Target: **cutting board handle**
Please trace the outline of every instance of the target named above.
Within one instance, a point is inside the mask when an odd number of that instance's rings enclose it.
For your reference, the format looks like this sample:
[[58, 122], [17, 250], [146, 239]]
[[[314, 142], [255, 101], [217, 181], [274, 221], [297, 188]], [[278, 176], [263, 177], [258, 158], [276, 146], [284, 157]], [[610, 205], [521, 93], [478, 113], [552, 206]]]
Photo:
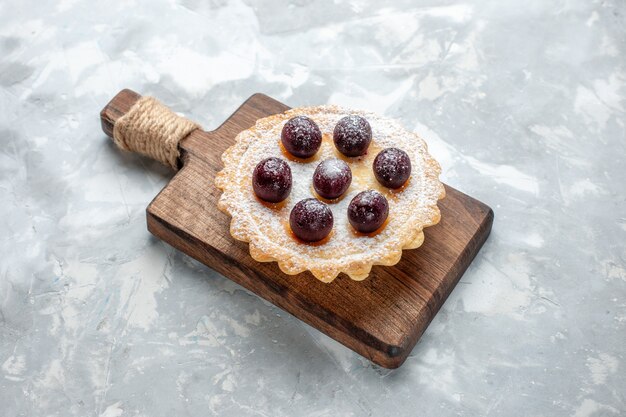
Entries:
[[123, 89], [111, 99], [109, 103], [104, 107], [100, 113], [100, 116], [102, 129], [106, 135], [112, 138], [115, 124], [117, 120], [127, 113], [130, 109], [141, 97], [141, 95], [129, 89]]
[[112, 138], [116, 145], [123, 150], [135, 152], [156, 160], [176, 170], [181, 167], [179, 142], [200, 127], [198, 124], [176, 114], [157, 100], [151, 97], [143, 97], [130, 89], [124, 89], [117, 94], [103, 109], [100, 114], [102, 128], [105, 134]]

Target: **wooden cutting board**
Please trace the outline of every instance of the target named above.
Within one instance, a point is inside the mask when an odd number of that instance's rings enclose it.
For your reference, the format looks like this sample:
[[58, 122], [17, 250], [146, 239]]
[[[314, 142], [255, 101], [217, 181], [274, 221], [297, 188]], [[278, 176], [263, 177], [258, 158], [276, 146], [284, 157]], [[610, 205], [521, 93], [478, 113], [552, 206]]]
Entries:
[[[233, 144], [237, 134], [253, 125], [257, 119], [285, 111], [289, 107], [263, 94], [255, 94], [248, 99], [216, 130], [208, 132], [197, 129], [181, 141], [181, 168], [147, 208], [148, 230], [159, 238], [321, 331], [375, 363], [387, 368], [396, 368], [402, 364], [489, 235], [493, 220], [493, 211], [486, 205], [446, 185], [447, 197], [439, 202], [442, 218], [440, 224], [425, 229], [425, 243], [418, 249], [405, 251], [400, 262], [392, 267], [375, 266], [369, 278], [359, 283], [341, 275], [330, 284], [321, 283], [308, 272], [293, 276], [282, 273], [275, 263], [258, 263], [250, 257], [247, 243], [236, 241], [229, 234], [230, 217], [216, 208], [220, 193], [214, 184], [214, 176], [223, 167], [220, 158], [223, 151]], [[116, 120], [128, 111], [141, 96], [129, 90], [123, 90], [113, 98], [101, 112], [102, 129], [110, 137]]]

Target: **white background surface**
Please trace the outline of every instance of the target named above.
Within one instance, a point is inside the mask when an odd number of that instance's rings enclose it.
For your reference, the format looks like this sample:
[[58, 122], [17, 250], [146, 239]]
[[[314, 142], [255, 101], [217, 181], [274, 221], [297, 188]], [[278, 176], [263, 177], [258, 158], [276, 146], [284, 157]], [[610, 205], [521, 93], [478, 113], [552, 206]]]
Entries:
[[[401, 0], [388, 2], [172, 1], [93, 2], [6, 1], [0, 4], [0, 412], [4, 416], [193, 416], [400, 415], [611, 416], [624, 415], [626, 312], [626, 184], [624, 3], [619, 1], [442, 2]], [[262, 91], [292, 106], [332, 103], [379, 112], [395, 118], [424, 137], [443, 166], [445, 182], [493, 206], [497, 217], [490, 239], [403, 366], [395, 371], [384, 370], [157, 240], [146, 231], [144, 209], [172, 175], [156, 163], [119, 152], [101, 132], [97, 113], [116, 92], [126, 87], [155, 96], [209, 129], [217, 127], [249, 94]]]

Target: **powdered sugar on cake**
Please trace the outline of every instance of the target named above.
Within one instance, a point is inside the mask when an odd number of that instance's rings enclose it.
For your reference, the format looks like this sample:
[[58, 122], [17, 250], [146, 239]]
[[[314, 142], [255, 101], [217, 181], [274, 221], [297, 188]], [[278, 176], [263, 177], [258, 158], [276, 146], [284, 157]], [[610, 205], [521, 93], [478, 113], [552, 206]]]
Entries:
[[[439, 180], [440, 166], [428, 153], [425, 142], [417, 135], [402, 128], [397, 122], [373, 113], [347, 110], [332, 105], [293, 109], [284, 113], [259, 120], [254, 127], [240, 133], [236, 139], [237, 143], [226, 151], [222, 157], [225, 167], [217, 176], [216, 183], [223, 193], [219, 203], [219, 208], [231, 215], [231, 234], [236, 239], [249, 242], [251, 255], [259, 261], [277, 261], [281, 269], [288, 274], [295, 274], [308, 270], [319, 279], [328, 282], [342, 272], [354, 279], [363, 279], [368, 275], [372, 265], [393, 265], [399, 261], [403, 249], [417, 247], [421, 242], [423, 228], [437, 223], [440, 217], [436, 202], [445, 195], [443, 186]], [[333, 231], [327, 239], [317, 244], [306, 244], [293, 237], [288, 227], [290, 211], [298, 201], [316, 196], [312, 184], [313, 174], [319, 163], [327, 158], [340, 158], [347, 162], [352, 171], [352, 183], [344, 195], [328, 204], [333, 213], [334, 221]], [[284, 159], [291, 167], [293, 184], [290, 196], [281, 204], [271, 205], [258, 201], [252, 189], [252, 172], [259, 161], [272, 156]], [[357, 234], [347, 220], [347, 206], [355, 195], [367, 189], [375, 189], [387, 197], [389, 205], [388, 223], [374, 235]], [[281, 145], [281, 130], [287, 120], [300, 114], [315, 120], [324, 136], [320, 150], [311, 159], [303, 160], [288, 157]], [[333, 130], [340, 119], [351, 114], [357, 114], [367, 119], [372, 129], [372, 141], [366, 155], [347, 159], [335, 149], [332, 139]], [[409, 154], [412, 167], [411, 177], [401, 189], [390, 190], [378, 184], [372, 171], [372, 162], [378, 152], [387, 147], [400, 148]]]

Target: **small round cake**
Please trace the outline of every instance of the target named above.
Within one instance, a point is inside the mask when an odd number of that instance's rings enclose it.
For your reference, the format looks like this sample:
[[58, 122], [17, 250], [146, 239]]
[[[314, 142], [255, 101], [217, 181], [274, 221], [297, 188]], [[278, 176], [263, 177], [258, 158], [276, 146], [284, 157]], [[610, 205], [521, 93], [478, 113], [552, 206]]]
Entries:
[[[437, 224], [441, 216], [436, 202], [446, 194], [439, 179], [440, 165], [429, 155], [426, 144], [418, 135], [406, 130], [397, 122], [374, 113], [344, 109], [336, 106], [300, 107], [259, 120], [252, 128], [242, 131], [236, 138], [236, 143], [221, 156], [225, 167], [216, 177], [216, 186], [223, 191], [217, 207], [231, 216], [230, 232], [235, 239], [248, 242], [251, 256], [261, 262], [276, 262], [283, 272], [293, 275], [308, 271], [319, 280], [329, 283], [342, 272], [356, 281], [368, 277], [373, 265], [394, 265], [400, 260], [403, 250], [415, 249], [423, 243], [425, 227]], [[268, 158], [278, 158], [290, 167], [291, 189], [285, 199], [275, 204], [269, 204], [255, 192], [253, 178], [255, 167]], [[279, 191], [273, 199], [283, 198], [286, 183], [277, 174]]]

